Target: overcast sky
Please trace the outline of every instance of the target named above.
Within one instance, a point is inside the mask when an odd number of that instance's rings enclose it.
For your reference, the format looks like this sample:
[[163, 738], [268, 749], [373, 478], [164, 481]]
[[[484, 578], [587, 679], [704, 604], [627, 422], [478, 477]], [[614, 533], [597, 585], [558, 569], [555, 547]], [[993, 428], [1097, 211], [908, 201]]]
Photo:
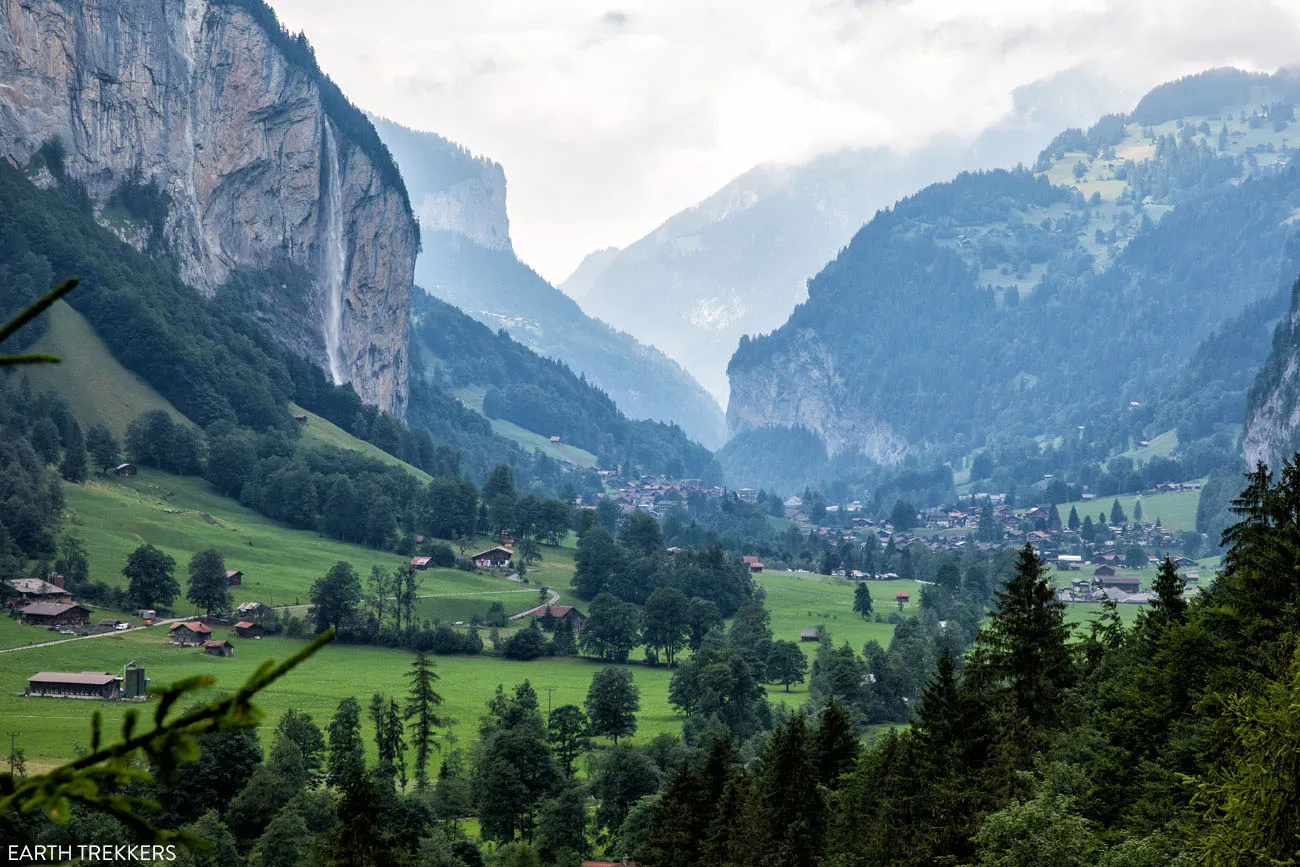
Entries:
[[1013, 88], [1080, 64], [1116, 82], [1117, 112], [1131, 109], [1131, 99], [1159, 82], [1218, 64], [1268, 70], [1300, 60], [1300, 0], [652, 0], [606, 3], [579, 0], [269, 0], [288, 28], [305, 30], [323, 67], [357, 105], [412, 127], [435, 131], [505, 165], [512, 234], [519, 256], [555, 283], [566, 277], [586, 253], [603, 246], [625, 246], [758, 162], [797, 160], [841, 146], [882, 145], [909, 148], [937, 133], [975, 134], [1007, 113]]

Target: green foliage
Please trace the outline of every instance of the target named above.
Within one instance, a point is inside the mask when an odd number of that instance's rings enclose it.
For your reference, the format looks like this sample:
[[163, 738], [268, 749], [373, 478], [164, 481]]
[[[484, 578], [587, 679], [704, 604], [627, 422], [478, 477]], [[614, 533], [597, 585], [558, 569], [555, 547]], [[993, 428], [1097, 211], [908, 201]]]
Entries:
[[232, 606], [224, 559], [221, 553], [214, 549], [208, 549], [194, 554], [188, 564], [189, 582], [186, 598], [210, 615], [231, 610]]
[[[25, 836], [15, 825], [21, 815], [40, 810], [58, 823], [67, 824], [74, 805], [104, 812], [135, 831], [137, 838], [158, 843], [184, 837], [153, 824], [146, 816], [157, 804], [122, 789], [156, 779], [174, 780], [184, 765], [200, 756], [200, 738], [247, 731], [260, 720], [260, 713], [252, 703], [253, 697], [311, 656], [334, 637], [325, 633], [279, 666], [266, 662], [234, 693], [168, 718], [178, 701], [213, 682], [211, 677], [193, 677], [156, 692], [157, 703], [151, 727], [137, 733], [140, 715], [132, 710], [124, 717], [121, 740], [103, 745], [99, 713], [93, 716], [89, 753], [76, 760], [45, 773], [18, 780], [7, 774], [0, 775], [0, 820], [6, 827], [7, 835]], [[142, 770], [135, 758], [143, 757], [153, 772]]]
[[634, 735], [637, 729], [636, 713], [640, 710], [640, 691], [634, 682], [630, 671], [622, 668], [604, 668], [594, 673], [585, 703], [589, 734], [612, 737], [616, 746], [619, 738]]
[[153, 546], [145, 544], [139, 547], [129, 555], [122, 574], [128, 579], [128, 595], [133, 605], [138, 608], [167, 608], [180, 594], [180, 587], [174, 576], [175, 560]]

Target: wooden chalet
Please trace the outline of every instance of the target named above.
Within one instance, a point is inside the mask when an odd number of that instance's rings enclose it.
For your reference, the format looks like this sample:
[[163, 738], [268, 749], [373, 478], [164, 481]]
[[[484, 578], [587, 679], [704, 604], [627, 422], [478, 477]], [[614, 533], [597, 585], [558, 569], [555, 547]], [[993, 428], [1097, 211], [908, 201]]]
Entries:
[[229, 586], [238, 586], [242, 584], [243, 574], [241, 570], [226, 570], [225, 575]]
[[124, 463], [117, 466], [114, 471], [117, 476], [122, 477], [133, 477], [137, 475], [137, 469], [135, 465], [131, 463]]
[[236, 623], [234, 628], [237, 637], [246, 638], [256, 638], [260, 637], [262, 631], [260, 625], [254, 622], [248, 621], [241, 621]]
[[513, 557], [513, 550], [502, 546], [495, 546], [470, 556], [473, 563], [480, 568], [501, 567], [507, 566]]
[[764, 564], [760, 561], [758, 557], [746, 555], [742, 558], [744, 563], [749, 569], [751, 573], [761, 573], [764, 568]]
[[432, 568], [432, 558], [429, 556], [416, 556], [411, 558], [409, 566], [413, 569], [423, 571]]
[[178, 646], [203, 646], [210, 638], [212, 629], [200, 621], [173, 623], [169, 629], [169, 643]]
[[547, 604], [534, 610], [534, 615], [538, 618], [543, 631], [554, 631], [559, 622], [567, 622], [574, 633], [581, 632], [585, 627], [588, 618], [574, 607], [569, 605], [553, 605]]
[[1094, 576], [1098, 578], [1109, 578], [1115, 576], [1115, 570], [1112, 566], [1106, 565], [1100, 565], [1094, 571]]
[[89, 626], [90, 610], [82, 606], [70, 603], [40, 602], [28, 605], [21, 609], [22, 622], [27, 625], [66, 627], [82, 627]]
[[821, 636], [820, 629], [815, 628], [801, 630], [800, 635], [800, 641], [807, 642], [812, 642], [819, 641]]
[[227, 640], [206, 640], [203, 644], [205, 654], [228, 658], [233, 656], [233, 645]]
[[1102, 587], [1107, 588], [1112, 588], [1129, 592], [1138, 592], [1141, 588], [1141, 580], [1136, 576], [1118, 576], [1113, 574], [1109, 576], [1099, 576], [1098, 580]]
[[37, 578], [21, 578], [8, 581], [8, 585], [16, 595], [10, 597], [8, 603], [9, 607], [21, 607], [38, 602], [72, 603], [72, 595], [62, 587], [62, 576], [52, 575], [58, 583]]

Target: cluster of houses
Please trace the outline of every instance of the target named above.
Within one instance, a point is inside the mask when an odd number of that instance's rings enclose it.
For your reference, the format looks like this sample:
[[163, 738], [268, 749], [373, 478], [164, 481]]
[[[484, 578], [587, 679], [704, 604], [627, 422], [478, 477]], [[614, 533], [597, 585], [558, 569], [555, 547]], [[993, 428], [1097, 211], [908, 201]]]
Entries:
[[[1148, 604], [1155, 598], [1152, 590], [1142, 588], [1140, 577], [1134, 574], [1124, 574], [1108, 563], [1102, 562], [1094, 566], [1092, 576], [1072, 579], [1068, 587], [1061, 587], [1057, 592], [1058, 600], [1068, 602], [1100, 602], [1105, 600], [1128, 604]], [[1188, 589], [1199, 589], [1200, 575], [1196, 561], [1183, 557], [1173, 558], [1173, 563], [1180, 571], [1180, 577]], [[1079, 555], [1058, 555], [1058, 569], [1065, 571], [1076, 571], [1086, 565]], [[1159, 558], [1151, 557], [1149, 562], [1153, 565], [1159, 563]]]
[[[467, 558], [478, 568], [482, 569], [507, 567], [515, 556], [512, 549], [503, 545], [498, 545], [471, 555]], [[417, 555], [410, 559], [409, 566], [419, 572], [437, 567], [431, 556]], [[419, 537], [418, 541], [422, 542], [424, 537]]]
[[[705, 486], [701, 479], [672, 479], [665, 476], [647, 475], [625, 483], [601, 497], [619, 507], [624, 515], [639, 511], [651, 514], [658, 519], [674, 508], [689, 509], [688, 498], [693, 495], [702, 495], [710, 499], [721, 499], [733, 494], [742, 500], [753, 503], [757, 501], [757, 490], [743, 489], [736, 491], [717, 486]], [[609, 471], [601, 471], [602, 477], [614, 475]]]

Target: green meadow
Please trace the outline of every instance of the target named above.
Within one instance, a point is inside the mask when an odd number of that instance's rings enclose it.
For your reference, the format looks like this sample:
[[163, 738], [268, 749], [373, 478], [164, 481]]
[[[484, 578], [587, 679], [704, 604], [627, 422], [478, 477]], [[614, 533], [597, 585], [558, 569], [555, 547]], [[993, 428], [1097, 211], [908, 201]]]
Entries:
[[[1184, 531], [1196, 530], [1196, 515], [1200, 494], [1200, 490], [1155, 494], [1141, 497], [1144, 521], [1153, 523], [1159, 518], [1163, 527], [1173, 530]], [[1117, 499], [1129, 520], [1133, 520], [1134, 508], [1138, 495], [1126, 494], [1116, 497], [1100, 497], [1087, 501], [1074, 501], [1057, 505], [1063, 523], [1067, 521], [1071, 507], [1077, 509], [1080, 520], [1089, 515], [1096, 521], [1098, 514], [1105, 514], [1108, 520], [1114, 500]]]
[[[799, 641], [801, 630], [819, 627], [828, 631], [836, 646], [846, 641], [859, 653], [867, 641], [874, 640], [887, 647], [894, 630], [893, 624], [865, 619], [853, 612], [854, 585], [845, 579], [811, 573], [765, 572], [756, 576], [756, 583], [766, 591], [765, 607], [770, 611], [772, 627], [775, 639]], [[910, 599], [901, 611], [904, 617], [919, 614], [921, 585], [911, 581], [866, 582], [872, 594], [874, 611], [883, 618], [900, 611], [895, 600], [895, 592], [908, 592]], [[816, 642], [800, 642], [809, 655], [816, 650]]]

